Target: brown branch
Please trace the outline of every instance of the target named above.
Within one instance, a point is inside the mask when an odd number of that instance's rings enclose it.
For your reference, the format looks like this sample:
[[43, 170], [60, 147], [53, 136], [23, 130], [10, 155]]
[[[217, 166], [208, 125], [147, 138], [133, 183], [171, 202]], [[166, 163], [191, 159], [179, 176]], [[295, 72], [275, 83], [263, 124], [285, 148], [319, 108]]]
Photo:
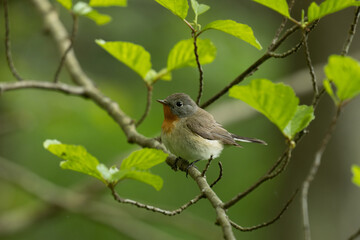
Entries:
[[219, 170], [219, 175], [217, 179], [211, 184], [210, 185], [211, 188], [221, 180], [223, 174], [223, 170], [222, 163], [219, 161], [218, 163], [220, 171]]
[[269, 221], [261, 224], [250, 227], [243, 227], [230, 220], [232, 226], [241, 231], [247, 232], [248, 231], [253, 231], [270, 225], [274, 223], [282, 217], [282, 216], [288, 208], [289, 206], [293, 201], [295, 197], [298, 192], [298, 188], [293, 194], [291, 198], [290, 198], [282, 209], [279, 213], [279, 214]]
[[198, 53], [197, 38], [198, 35], [195, 34], [195, 32], [192, 32], [193, 37], [194, 53], [197, 66], [199, 73], [199, 88], [198, 95], [196, 101], [197, 105], [200, 105], [200, 102], [203, 91], [203, 70], [201, 65], [200, 62]]
[[9, 16], [8, 13], [8, 4], [7, 0], [3, 0], [4, 11], [5, 23], [5, 45], [6, 57], [8, 65], [12, 74], [18, 81], [22, 81], [23, 80], [21, 76], [18, 73], [14, 65], [11, 52], [10, 30]]
[[314, 69], [311, 58], [308, 43], [308, 33], [306, 33], [306, 30], [303, 30], [303, 37], [304, 49], [306, 58], [307, 66], [308, 66], [311, 78], [311, 80], [313, 87], [314, 96], [313, 101], [313, 105], [315, 104], [315, 100], [319, 94], [318, 86], [317, 81], [316, 75]]
[[354, 36], [356, 31], [356, 27], [358, 23], [358, 21], [360, 14], [360, 7], [358, 7], [355, 9], [355, 13], [353, 21], [350, 27], [350, 29], [348, 34], [347, 39], [344, 45], [341, 55], [344, 56], [348, 55], [348, 52]]
[[270, 58], [271, 58], [270, 52], [274, 52], [285, 40], [300, 28], [298, 25], [294, 25], [294, 26], [288, 29], [287, 30], [284, 34], [272, 47], [268, 49], [268, 51], [242, 73], [237, 77], [230, 83], [220, 91], [200, 106], [203, 108], [205, 108], [214, 102], [226, 93], [227, 93], [230, 88], [235, 85], [239, 83], [258, 69], [259, 66], [261, 65]]
[[336, 126], [339, 117], [341, 113], [341, 105], [339, 105], [336, 112], [335, 116], [334, 116], [326, 133], [318, 150], [315, 155], [314, 161], [306, 178], [304, 182], [303, 183], [302, 192], [302, 196], [301, 200], [303, 217], [303, 225], [305, 237], [306, 240], [311, 240], [310, 225], [308, 211], [308, 193], [310, 185], [314, 179], [321, 164], [321, 162], [322, 156], [331, 138]]
[[73, 21], [72, 32], [70, 38], [70, 43], [68, 47], [63, 54], [62, 59], [61, 57], [60, 63], [55, 73], [54, 80], [55, 83], [57, 83], [61, 70], [64, 65], [65, 61], [67, 55], [73, 47], [74, 45], [76, 34], [78, 30], [78, 17], [76, 14], [72, 14]]
[[145, 120], [149, 113], [151, 107], [152, 97], [153, 87], [150, 85], [146, 83], [147, 90], [147, 94], [146, 105], [145, 110], [142, 116], [136, 123], [136, 127], [137, 127]]
[[270, 57], [277, 58], [283, 58], [287, 57], [292, 54], [296, 52], [300, 49], [303, 44], [303, 41], [300, 42], [294, 47], [283, 53], [279, 53], [271, 52], [268, 53], [272, 56]]
[[201, 174], [202, 177], [204, 177], [213, 159], [212, 155], [208, 160], [208, 161], [204, 169]]
[[[271, 43], [268, 48], [269, 49], [270, 49], [275, 45], [278, 40], [280, 36], [280, 35], [284, 29], [287, 22], [288, 22], [288, 18], [286, 17], [284, 17], [279, 27], [276, 32], [274, 37]], [[290, 13], [295, 3], [295, 0], [292, 0], [289, 5], [289, 11]]]
[[120, 203], [133, 205], [139, 208], [141, 208], [168, 216], [173, 216], [179, 214], [190, 206], [194, 204], [204, 197], [202, 193], [179, 208], [171, 211], [162, 209], [154, 206], [148, 205], [138, 202], [134, 200], [122, 198], [118, 195], [114, 188], [114, 186], [109, 185], [109, 187], [115, 200]]
[[260, 185], [269, 180], [274, 178], [279, 175], [282, 171], [284, 171], [291, 157], [291, 153], [293, 149], [290, 145], [288, 147], [282, 155], [268, 171], [265, 175], [264, 175], [257, 181], [245, 191], [240, 193], [235, 196], [230, 200], [228, 202], [224, 203], [224, 208], [227, 209], [234, 205], [235, 204], [254, 190], [258, 188]]
[[74, 95], [83, 96], [81, 97], [86, 97], [86, 92], [85, 88], [78, 86], [72, 86], [67, 84], [61, 83], [56, 83], [43, 81], [27, 80], [23, 80], [25, 81], [11, 82], [0, 82], [0, 94], [7, 91], [17, 90], [30, 88], [37, 89], [41, 89], [57, 91], [67, 94]]

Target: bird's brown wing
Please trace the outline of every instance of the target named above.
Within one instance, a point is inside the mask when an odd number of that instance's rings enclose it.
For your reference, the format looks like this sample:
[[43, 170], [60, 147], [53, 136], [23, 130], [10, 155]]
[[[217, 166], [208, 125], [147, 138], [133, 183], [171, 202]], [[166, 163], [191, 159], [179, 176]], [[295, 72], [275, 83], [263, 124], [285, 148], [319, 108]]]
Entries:
[[197, 112], [192, 116], [187, 118], [186, 123], [187, 127], [194, 133], [206, 139], [211, 140], [218, 140], [225, 144], [240, 146], [238, 143], [236, 143], [231, 134], [219, 124], [215, 120], [211, 114], [200, 108], [199, 108]]

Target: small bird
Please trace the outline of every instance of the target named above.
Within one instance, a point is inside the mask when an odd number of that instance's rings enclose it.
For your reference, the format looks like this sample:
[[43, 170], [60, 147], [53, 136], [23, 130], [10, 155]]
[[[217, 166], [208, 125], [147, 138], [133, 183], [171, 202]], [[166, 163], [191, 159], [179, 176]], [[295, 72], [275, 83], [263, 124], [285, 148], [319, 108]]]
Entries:
[[219, 124], [210, 113], [199, 107], [187, 94], [181, 93], [175, 93], [162, 100], [156, 100], [162, 104], [163, 104], [164, 116], [164, 120], [162, 124], [161, 139], [166, 148], [173, 154], [183, 159], [196, 162], [200, 160], [207, 160], [217, 158], [222, 151], [225, 145], [232, 145], [238, 147], [243, 147], [236, 141], [245, 142], [252, 142], [267, 145], [267, 143], [259, 139], [243, 137], [230, 133]]

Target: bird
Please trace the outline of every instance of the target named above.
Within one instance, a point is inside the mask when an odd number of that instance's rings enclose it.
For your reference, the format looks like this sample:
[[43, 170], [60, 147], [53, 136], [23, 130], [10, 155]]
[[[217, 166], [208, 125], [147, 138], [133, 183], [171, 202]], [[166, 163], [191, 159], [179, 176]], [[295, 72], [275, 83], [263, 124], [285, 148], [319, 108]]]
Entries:
[[177, 157], [177, 161], [180, 158], [188, 161], [192, 161], [191, 165], [201, 160], [211, 160], [219, 157], [225, 145], [229, 145], [239, 147], [243, 147], [237, 142], [260, 143], [258, 144], [268, 145], [265, 141], [254, 138], [242, 137], [229, 132], [216, 121], [212, 114], [201, 108], [192, 100], [190, 96], [184, 93], [175, 93], [162, 100], [156, 100], [163, 105], [164, 119], [161, 128], [161, 141], [169, 151]]

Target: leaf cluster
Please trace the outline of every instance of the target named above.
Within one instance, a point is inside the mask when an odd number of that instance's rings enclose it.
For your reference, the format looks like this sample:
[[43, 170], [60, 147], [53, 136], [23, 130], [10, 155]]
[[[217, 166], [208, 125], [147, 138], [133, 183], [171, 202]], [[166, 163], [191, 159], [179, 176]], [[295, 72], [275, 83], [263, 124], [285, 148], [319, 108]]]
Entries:
[[129, 156], [122, 160], [120, 167], [113, 166], [109, 168], [105, 165], [101, 163], [82, 146], [64, 144], [56, 140], [46, 140], [43, 145], [48, 151], [64, 160], [60, 162], [60, 168], [67, 169], [79, 172], [95, 177], [107, 185], [113, 186], [125, 179], [133, 179], [150, 185], [157, 190], [161, 189], [163, 185], [163, 181], [161, 177], [151, 173], [149, 169], [165, 161], [168, 155], [160, 150], [146, 148], [132, 152]]

